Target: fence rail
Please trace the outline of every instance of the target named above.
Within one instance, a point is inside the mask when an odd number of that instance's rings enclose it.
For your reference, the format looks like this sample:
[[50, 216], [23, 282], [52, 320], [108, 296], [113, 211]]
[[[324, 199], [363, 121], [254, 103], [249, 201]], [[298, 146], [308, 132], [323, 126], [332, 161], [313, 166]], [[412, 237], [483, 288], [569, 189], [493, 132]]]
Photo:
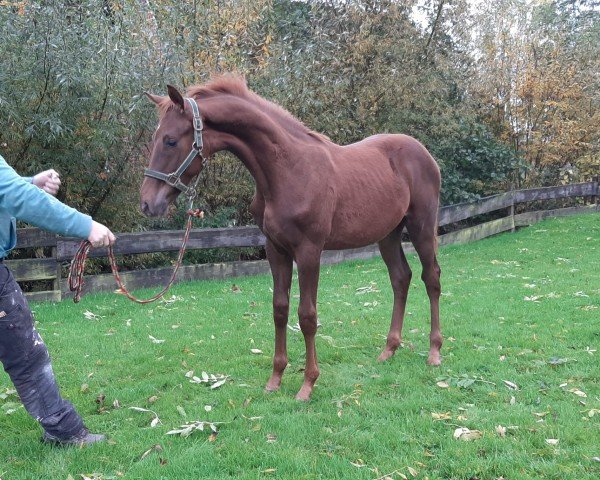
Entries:
[[[527, 226], [549, 217], [557, 217], [585, 213], [600, 213], [598, 181], [591, 182], [507, 192], [470, 202], [442, 207], [439, 214], [439, 226], [444, 227], [503, 209], [510, 209], [507, 216], [458, 229], [439, 237], [440, 245], [470, 242], [522, 226]], [[38, 254], [40, 249], [50, 248], [50, 256], [43, 258], [26, 258], [5, 261], [19, 282], [52, 281], [52, 289], [26, 293], [29, 299], [35, 301], [58, 301], [71, 296], [66, 284], [66, 279], [61, 278], [62, 265], [72, 259], [80, 240], [62, 237], [34, 228], [19, 229], [17, 249], [34, 249]], [[188, 249], [246, 247], [265, 246], [265, 237], [256, 226], [229, 228], [195, 229], [190, 234]], [[147, 232], [119, 234], [115, 249], [115, 254], [135, 254], [174, 251], [179, 249], [182, 239], [182, 231], [153, 231]], [[265, 273], [269, 271], [268, 261], [258, 260], [182, 266], [177, 281], [209, 279], [219, 279]], [[165, 284], [171, 274], [171, 267], [123, 272], [122, 277], [130, 290]], [[348, 250], [323, 252], [322, 263], [327, 264], [353, 259], [365, 259], [379, 254], [376, 244], [362, 248]], [[583, 198], [583, 202], [577, 206], [515, 213], [517, 205], [543, 202], [566, 198]], [[111, 274], [86, 275], [84, 292], [112, 291], [116, 286]], [[89, 254], [93, 257], [107, 257], [107, 249], [93, 249]], [[403, 244], [406, 251], [413, 251], [411, 244]]]

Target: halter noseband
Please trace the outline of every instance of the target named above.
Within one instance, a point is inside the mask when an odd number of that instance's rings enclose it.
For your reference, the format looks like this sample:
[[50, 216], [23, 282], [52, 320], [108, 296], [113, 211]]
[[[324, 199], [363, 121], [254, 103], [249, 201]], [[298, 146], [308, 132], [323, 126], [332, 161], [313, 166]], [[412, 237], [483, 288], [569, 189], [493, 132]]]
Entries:
[[197, 156], [200, 156], [202, 160], [202, 167], [206, 166], [207, 160], [202, 153], [203, 145], [202, 133], [203, 125], [198, 106], [194, 99], [190, 98], [185, 98], [192, 110], [193, 115], [194, 141], [190, 152], [177, 170], [168, 174], [154, 170], [148, 168], [144, 170], [144, 176], [146, 176], [161, 180], [185, 194], [192, 202], [197, 194], [196, 188], [199, 180], [199, 174], [192, 186], [187, 186], [181, 181], [181, 177]]

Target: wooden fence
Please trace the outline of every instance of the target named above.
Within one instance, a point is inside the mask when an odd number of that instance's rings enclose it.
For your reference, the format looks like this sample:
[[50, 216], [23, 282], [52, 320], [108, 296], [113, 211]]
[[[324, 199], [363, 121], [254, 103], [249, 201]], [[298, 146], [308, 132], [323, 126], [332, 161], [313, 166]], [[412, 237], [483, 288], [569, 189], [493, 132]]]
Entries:
[[[598, 200], [598, 181], [569, 185], [513, 191], [484, 198], [471, 202], [441, 207], [439, 217], [439, 226], [450, 231], [453, 224], [456, 229], [439, 237], [440, 245], [469, 242], [538, 222], [544, 218], [586, 213], [600, 212]], [[34, 228], [19, 229], [17, 250], [25, 248], [50, 251], [50, 257], [9, 260], [5, 261], [19, 282], [30, 282], [43, 280], [52, 285], [52, 289], [26, 293], [29, 299], [35, 301], [57, 301], [71, 297], [66, 280], [61, 274], [63, 268], [72, 258], [79, 245], [79, 240], [57, 236]], [[188, 245], [189, 249], [265, 246], [265, 238], [256, 226], [204, 229], [192, 229]], [[119, 234], [114, 248], [116, 254], [135, 254], [174, 251], [179, 249], [182, 238], [182, 230]], [[269, 269], [267, 260], [207, 264], [183, 265], [178, 275], [177, 281], [217, 279], [266, 273]], [[122, 277], [129, 289], [136, 289], [166, 284], [170, 275], [171, 267], [123, 272]], [[324, 252], [322, 258], [324, 264], [336, 263], [351, 259], [365, 259], [379, 254], [376, 244], [358, 249]], [[112, 274], [86, 275], [84, 292], [112, 291], [116, 288]], [[577, 206], [530, 211], [532, 203], [535, 209], [549, 201], [567, 198], [581, 198]], [[506, 216], [476, 224], [476, 216], [506, 210]], [[107, 257], [106, 249], [92, 249], [90, 257]], [[411, 244], [405, 244], [405, 251], [413, 251]]]

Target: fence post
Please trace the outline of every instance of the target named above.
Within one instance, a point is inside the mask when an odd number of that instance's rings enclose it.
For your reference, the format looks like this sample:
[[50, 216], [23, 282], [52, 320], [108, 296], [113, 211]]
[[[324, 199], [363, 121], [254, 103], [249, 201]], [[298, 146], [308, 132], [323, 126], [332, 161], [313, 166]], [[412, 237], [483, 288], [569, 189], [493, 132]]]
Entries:
[[53, 290], [58, 293], [58, 301], [62, 301], [61, 283], [62, 267], [61, 262], [58, 261], [58, 255], [57, 253], [58, 249], [56, 245], [51, 248], [51, 258], [55, 259], [56, 265], [56, 277], [53, 283]]
[[600, 210], [600, 205], [598, 201], [599, 195], [600, 192], [598, 191], [600, 187], [600, 176], [598, 175], [597, 175], [591, 178], [594, 183], [594, 194], [590, 198], [591, 203], [596, 205], [596, 210]]
[[515, 224], [515, 194], [514, 185], [511, 186], [510, 199], [511, 203], [510, 207], [511, 227], [511, 232], [515, 232], [516, 229]]

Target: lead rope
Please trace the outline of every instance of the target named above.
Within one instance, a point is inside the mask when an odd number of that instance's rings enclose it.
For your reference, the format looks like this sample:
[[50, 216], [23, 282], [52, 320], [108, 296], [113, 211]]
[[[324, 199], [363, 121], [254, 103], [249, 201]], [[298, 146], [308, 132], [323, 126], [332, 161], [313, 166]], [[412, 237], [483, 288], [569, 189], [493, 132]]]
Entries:
[[[193, 218], [203, 218], [204, 212], [199, 209], [194, 209], [190, 208], [187, 213], [188, 215], [182, 244], [179, 250], [179, 254], [169, 281], [167, 285], [158, 293], [147, 299], [140, 299], [131, 294], [127, 289], [120, 277], [112, 245], [108, 245], [108, 255], [112, 272], [117, 284], [119, 288], [118, 292], [124, 295], [130, 300], [139, 304], [145, 304], [153, 302], [164, 296], [170, 288], [174, 282], [178, 271], [182, 264], [182, 262], [191, 230]], [[81, 293], [84, 283], [83, 279], [84, 275], [85, 264], [89, 251], [92, 246], [88, 239], [81, 242], [69, 268], [68, 280], [69, 290], [75, 292], [74, 298], [74, 302], [78, 303], [81, 297]]]

